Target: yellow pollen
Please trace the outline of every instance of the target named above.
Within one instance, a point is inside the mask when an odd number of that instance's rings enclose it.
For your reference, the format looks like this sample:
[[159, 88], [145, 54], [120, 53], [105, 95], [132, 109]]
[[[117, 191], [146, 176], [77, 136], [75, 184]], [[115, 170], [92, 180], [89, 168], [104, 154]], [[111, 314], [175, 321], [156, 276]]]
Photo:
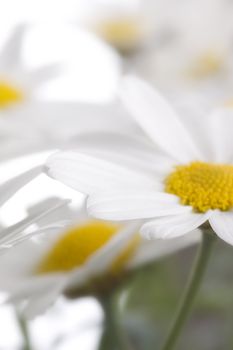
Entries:
[[183, 205], [190, 205], [198, 212], [205, 212], [211, 209], [218, 209], [222, 211], [227, 211], [233, 207], [233, 166], [231, 165], [206, 163], [202, 162], [193, 162], [187, 165], [177, 166], [175, 170], [165, 179], [165, 188], [166, 192], [177, 195], [180, 199]]
[[118, 19], [112, 19], [103, 21], [97, 25], [96, 31], [108, 42], [114, 46], [120, 51], [125, 52], [135, 49], [139, 44], [142, 38], [142, 29], [137, 19], [133, 18], [120, 18], [122, 19], [116, 18]]
[[190, 69], [189, 74], [194, 78], [201, 79], [209, 77], [214, 74], [219, 72], [222, 69], [223, 65], [223, 58], [221, 57], [217, 54], [213, 52], [207, 52], [200, 56]]
[[223, 103], [223, 107], [232, 108], [233, 108], [233, 97], [231, 98], [230, 98], [224, 101]]
[[0, 108], [4, 108], [14, 103], [19, 102], [23, 99], [23, 95], [21, 91], [7, 83], [3, 81], [0, 81]]
[[[79, 267], [86, 263], [88, 259], [108, 242], [117, 232], [119, 226], [114, 224], [106, 223], [99, 221], [92, 221], [82, 226], [76, 227], [70, 229], [64, 233], [47, 253], [39, 264], [36, 269], [36, 274], [41, 274], [61, 272], [67, 272]], [[128, 246], [124, 247], [124, 249], [110, 268], [110, 272], [115, 272], [122, 268], [133, 252], [132, 253], [134, 242]]]

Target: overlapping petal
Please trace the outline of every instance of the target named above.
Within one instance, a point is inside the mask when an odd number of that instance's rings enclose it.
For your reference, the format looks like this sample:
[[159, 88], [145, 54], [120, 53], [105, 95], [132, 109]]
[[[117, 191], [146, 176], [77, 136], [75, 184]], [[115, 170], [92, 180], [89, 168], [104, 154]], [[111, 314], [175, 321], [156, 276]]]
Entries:
[[205, 222], [211, 217], [212, 213], [211, 211], [201, 214], [193, 213], [190, 206], [190, 212], [185, 212], [180, 215], [173, 216], [169, 216], [162, 218], [157, 218], [144, 224], [141, 229], [142, 234], [149, 239], [168, 239], [178, 237], [190, 232], [197, 228]]
[[211, 226], [218, 236], [226, 242], [232, 245], [233, 245], [233, 211], [225, 212], [218, 211], [216, 210], [212, 216], [209, 221]]
[[26, 185], [26, 184], [32, 180], [42, 172], [42, 168], [41, 166], [37, 166], [37, 167], [31, 169], [6, 182], [0, 186], [0, 206], [2, 205], [8, 200], [21, 188]]
[[139, 190], [133, 191], [128, 190], [115, 192], [110, 192], [98, 194], [94, 194], [90, 196], [87, 203], [87, 207], [90, 214], [96, 217], [107, 220], [122, 220], [145, 219], [161, 216], [174, 215], [190, 212], [191, 208], [187, 206], [181, 206], [177, 197], [166, 193], [149, 190]]
[[141, 137], [119, 133], [114, 133], [110, 132], [99, 132], [85, 133], [77, 137], [73, 142], [76, 149], [84, 153], [95, 155], [99, 157], [131, 168], [137, 170], [155, 175], [163, 175], [168, 173], [171, 169], [174, 163], [173, 161], [160, 152], [155, 149], [152, 144], [151, 144]]
[[139, 124], [154, 142], [175, 159], [181, 162], [187, 162], [199, 158], [199, 154], [187, 132], [176, 114], [165, 99], [144, 82], [137, 78], [129, 76], [123, 80], [123, 83], [121, 89], [121, 97], [126, 107]]
[[60, 180], [69, 186], [79, 191], [87, 194], [108, 189], [111, 190], [118, 188], [132, 188], [136, 189], [143, 188], [148, 188], [153, 189], [157, 185], [153, 178], [145, 175], [143, 173], [135, 172], [129, 168], [124, 167], [102, 159], [89, 155], [80, 153], [76, 151], [63, 151], [51, 156], [47, 163], [48, 170], [48, 174], [52, 177]]

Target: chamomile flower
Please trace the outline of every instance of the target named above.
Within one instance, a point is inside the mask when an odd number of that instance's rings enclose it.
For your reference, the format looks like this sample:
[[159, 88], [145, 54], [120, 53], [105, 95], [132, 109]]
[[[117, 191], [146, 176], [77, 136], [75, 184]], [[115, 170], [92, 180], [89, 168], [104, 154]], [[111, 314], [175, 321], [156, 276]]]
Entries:
[[88, 218], [83, 209], [78, 210], [70, 209], [69, 219], [70, 223], [63, 227], [59, 227], [64, 206], [57, 218], [52, 224], [50, 215], [47, 215], [47, 223], [43, 219], [43, 225], [32, 235], [38, 239], [28, 239], [13, 248], [0, 258], [0, 289], [8, 293], [9, 300], [21, 305], [22, 310], [27, 317], [33, 317], [45, 310], [62, 294], [70, 298], [77, 298], [84, 295], [100, 296], [104, 293], [109, 293], [120, 284], [131, 270], [135, 269], [140, 265], [145, 264], [162, 256], [198, 242], [200, 238], [200, 234], [197, 230], [185, 239], [181, 238], [171, 240], [167, 246], [162, 239], [153, 244], [141, 239], [138, 231], [139, 223], [124, 223], [120, 225], [116, 223], [95, 220]]
[[103, 3], [97, 0], [92, 3], [92, 6], [84, 17], [84, 19], [80, 18], [80, 22], [82, 23], [104, 40], [116, 49], [122, 54], [127, 55], [136, 51], [140, 48], [146, 36], [146, 22], [140, 10], [139, 2], [134, 0], [129, 3], [123, 1], [117, 2], [112, 1]]
[[164, 1], [139, 0], [123, 1], [105, 1], [93, 0], [92, 6], [88, 6], [85, 12], [78, 17], [79, 22], [100, 37], [116, 50], [131, 63], [131, 67], [134, 62], [129, 58], [138, 57], [140, 61], [141, 56], [160, 46], [163, 42], [167, 40], [169, 36], [171, 19], [167, 8], [170, 4], [166, 5]]
[[[2, 159], [11, 156], [15, 156], [24, 151], [38, 141], [39, 131], [34, 127], [28, 125], [26, 121], [32, 114], [36, 113], [36, 109], [37, 105], [32, 105], [36, 100], [37, 91], [41, 86], [54, 76], [57, 70], [57, 66], [53, 65], [47, 65], [35, 69], [31, 69], [26, 66], [22, 56], [22, 51], [26, 28], [23, 24], [16, 27], [11, 35], [1, 50], [0, 55], [0, 125], [1, 145], [0, 158]], [[38, 100], [36, 104], [40, 104]]]
[[28, 102], [36, 96], [37, 89], [39, 89], [41, 85], [53, 77], [57, 69], [56, 65], [48, 65], [33, 70], [26, 67], [22, 57], [22, 49], [26, 27], [22, 25], [17, 27], [16, 27], [0, 53], [0, 114], [5, 113], [9, 109], [21, 106]]
[[218, 88], [221, 83], [221, 88], [228, 85], [232, 88], [232, 36], [232, 3], [217, 0], [204, 2], [199, 1], [182, 2], [176, 3], [170, 18], [170, 30], [173, 35], [173, 39], [160, 46], [159, 50], [156, 48], [144, 57], [144, 62], [140, 63], [141, 75], [148, 79], [165, 90], [179, 90], [184, 91], [196, 89], [205, 91], [214, 87]]
[[[53, 96], [56, 100], [46, 100], [37, 94], [38, 88], [57, 71], [57, 65], [47, 66], [31, 70], [27, 67], [22, 59], [21, 54], [25, 31], [25, 27], [21, 26], [16, 28], [0, 54], [0, 161], [22, 155], [60, 147], [74, 136], [86, 131], [93, 131], [104, 128], [114, 129], [125, 131], [127, 127], [124, 121], [114, 107], [104, 106], [100, 103], [93, 104], [77, 102], [80, 94], [73, 94], [77, 90], [83, 90], [75, 84], [75, 79], [80, 82], [84, 80], [86, 85], [92, 84], [85, 80], [85, 74], [79, 66], [87, 63], [85, 55], [90, 55], [97, 50], [96, 67], [89, 61], [92, 70], [90, 75], [96, 75], [97, 84], [103, 69], [106, 74], [103, 78], [103, 89], [114, 91], [120, 71], [120, 61], [118, 55], [105, 44], [90, 34], [70, 28], [67, 32], [71, 37], [70, 41], [77, 40], [77, 49], [80, 42], [80, 50], [87, 48], [78, 62], [75, 57], [69, 67], [74, 74], [67, 69], [68, 53], [64, 58], [64, 80], [60, 80], [60, 91], [58, 81], [58, 97]], [[73, 44], [69, 52], [78, 55], [76, 48]], [[38, 32], [46, 31], [47, 27], [43, 28], [39, 27]], [[62, 97], [62, 82], [66, 93]], [[54, 94], [53, 85], [50, 90], [50, 94]], [[71, 95], [68, 100], [69, 90]]]
[[[101, 149], [101, 136], [95, 147], [95, 152], [64, 151], [51, 156], [47, 165], [49, 174], [53, 177], [76, 189], [89, 195], [87, 206], [90, 214], [101, 219], [112, 220], [129, 220], [142, 219], [147, 221], [141, 226], [141, 231], [146, 237], [167, 239], [184, 235], [203, 224], [208, 222], [218, 236], [228, 243], [233, 245], [233, 233], [232, 229], [233, 217], [233, 198], [232, 131], [233, 127], [232, 109], [219, 109], [212, 114], [199, 119], [192, 115], [178, 116], [166, 100], [144, 82], [135, 77], [126, 77], [121, 87], [121, 98], [129, 111], [148, 137], [148, 141], [137, 138], [129, 140], [118, 138], [109, 142], [108, 151]], [[98, 146], [99, 154], [95, 153]]]

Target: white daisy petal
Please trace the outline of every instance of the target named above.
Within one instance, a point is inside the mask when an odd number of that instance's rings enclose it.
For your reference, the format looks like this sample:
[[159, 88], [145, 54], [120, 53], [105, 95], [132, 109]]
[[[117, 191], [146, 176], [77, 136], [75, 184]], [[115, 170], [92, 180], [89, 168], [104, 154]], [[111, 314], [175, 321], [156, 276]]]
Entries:
[[[15, 287], [15, 282], [14, 284], [12, 280], [12, 287], [9, 283], [6, 290], [11, 293], [9, 299], [7, 299], [11, 302], [17, 302], [21, 300], [22, 298], [24, 299], [29, 298], [35, 296], [39, 296], [51, 289], [55, 286], [63, 284], [63, 286], [66, 279], [66, 276], [63, 274], [49, 274], [51, 275], [37, 276], [30, 276], [30, 278], [23, 278], [18, 281], [17, 286], [17, 290]], [[4, 284], [2, 288], [4, 289]]]
[[52, 64], [48, 64], [50, 65], [43, 66], [39, 68], [33, 70], [29, 73], [31, 86], [33, 88], [35, 88], [51, 79], [57, 76], [58, 75], [60, 66], [58, 65]]
[[152, 140], [175, 159], [182, 162], [188, 162], [188, 161], [201, 158], [199, 154], [187, 132], [175, 113], [165, 99], [161, 96], [148, 85], [146, 83], [135, 77], [128, 77], [123, 80], [123, 83], [121, 89], [121, 98], [126, 107]]
[[149, 239], [158, 239], [156, 238], [168, 239], [178, 237], [183, 235], [197, 228], [202, 224], [208, 220], [213, 213], [210, 211], [203, 214], [194, 213], [190, 212], [179, 215], [155, 219], [146, 223], [142, 226], [141, 231], [142, 235]]
[[61, 295], [64, 288], [65, 280], [66, 279], [62, 280], [55, 281], [52, 286], [45, 291], [39, 295], [30, 298], [22, 310], [22, 313], [26, 319], [32, 319], [39, 315], [43, 314], [57, 299], [59, 295]]
[[47, 171], [50, 176], [83, 193], [89, 194], [99, 190], [122, 188], [152, 188], [156, 185], [154, 179], [122, 166], [117, 165], [108, 161], [103, 160], [96, 157], [84, 154], [74, 151], [66, 151], [51, 155], [47, 162]]
[[157, 151], [155, 153], [155, 148], [143, 138], [137, 136], [118, 134], [110, 132], [100, 132], [96, 133], [86, 133], [77, 137], [77, 140], [73, 141], [75, 148], [83, 152], [97, 156], [107, 160], [113, 161], [118, 164], [131, 167], [137, 169], [155, 174], [167, 174], [172, 167], [174, 162]]
[[2, 49], [0, 53], [0, 68], [4, 70], [5, 69], [10, 69], [11, 66], [14, 66], [14, 68], [21, 65], [21, 54], [22, 40], [25, 33], [25, 29], [26, 29], [25, 25], [18, 25], [14, 30], [11, 35]]
[[210, 128], [211, 116], [206, 114], [203, 110], [201, 113], [194, 108], [196, 107], [191, 105], [183, 107], [179, 111], [182, 119], [182, 123], [184, 124], [186, 130], [192, 135], [192, 139], [194, 142], [202, 157], [198, 160], [209, 161], [214, 161], [214, 157], [212, 144], [210, 141]]
[[194, 244], [197, 244], [201, 239], [201, 234], [200, 230], [195, 230], [186, 235], [177, 238], [173, 238], [169, 240], [157, 239], [153, 241], [144, 240], [128, 264], [129, 268], [134, 268], [143, 264], [148, 263], [157, 259], [159, 259], [165, 256], [176, 252], [182, 249], [184, 249]]
[[233, 213], [232, 211], [226, 212], [224, 212], [216, 210], [209, 220], [211, 226], [218, 236], [226, 242], [232, 245], [233, 245]]
[[[30, 125], [34, 124], [42, 130], [47, 131], [47, 133], [54, 137], [55, 136], [62, 140], [67, 141], [68, 137], [78, 138], [82, 133], [95, 132], [109, 132], [122, 133], [127, 135], [138, 134], [140, 130], [135, 123], [132, 122], [131, 118], [127, 117], [124, 111], [116, 104], [110, 104], [104, 105], [96, 104], [80, 103], [68, 101], [52, 101], [54, 102], [47, 101], [42, 103], [37, 103], [35, 107], [35, 101], [31, 106], [31, 108], [28, 112], [28, 120], [31, 121]], [[57, 122], [59, 126], [55, 131], [54, 126]], [[36, 114], [32, 113], [36, 110]], [[44, 117], [40, 118], [42, 114]]]
[[87, 205], [89, 214], [95, 217], [107, 220], [122, 220], [143, 219], [157, 217], [157, 216], [176, 215], [189, 212], [191, 208], [187, 206], [181, 206], [177, 197], [166, 193], [141, 190], [133, 191], [126, 190], [123, 192], [114, 192], [110, 193], [94, 194], [88, 198]]
[[209, 118], [208, 132], [209, 136], [208, 138], [212, 149], [213, 158], [215, 162], [226, 163], [233, 161], [233, 156], [232, 152], [233, 146], [233, 140], [232, 136], [233, 130], [233, 110], [225, 108], [227, 109], [220, 109], [215, 111]]
[[56, 204], [55, 204], [47, 210], [43, 209], [33, 215], [28, 216], [27, 218], [14, 225], [7, 228], [0, 233], [0, 250], [6, 246], [11, 246], [15, 245], [18, 241], [18, 239], [22, 240], [26, 239], [26, 235], [22, 236], [22, 232], [31, 225], [36, 223], [47, 216], [48, 216], [55, 211], [67, 205], [69, 201], [67, 200], [58, 200]]
[[211, 161], [211, 162], [228, 163], [229, 161], [233, 161], [232, 153], [233, 143], [232, 133], [233, 129], [233, 113], [232, 109], [228, 108], [222, 108], [216, 110], [209, 115], [204, 115], [200, 116], [194, 115], [187, 111], [186, 116], [183, 117], [182, 120], [185, 126], [189, 131], [193, 138], [196, 142], [197, 148], [199, 148], [204, 160], [208, 162]]
[[41, 173], [42, 169], [41, 170], [41, 166], [37, 166], [23, 173], [14, 178], [9, 180], [0, 186], [0, 206], [2, 205], [12, 197], [16, 192]]

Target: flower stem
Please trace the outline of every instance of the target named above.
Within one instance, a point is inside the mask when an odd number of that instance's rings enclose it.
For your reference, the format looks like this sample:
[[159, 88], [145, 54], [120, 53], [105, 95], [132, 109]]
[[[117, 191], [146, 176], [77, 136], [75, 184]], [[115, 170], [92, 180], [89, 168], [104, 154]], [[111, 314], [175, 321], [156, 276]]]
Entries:
[[179, 306], [173, 323], [167, 338], [161, 350], [171, 350], [175, 348], [178, 338], [187, 319], [191, 310], [195, 297], [198, 291], [204, 275], [212, 249], [213, 243], [216, 238], [212, 231], [208, 230], [203, 230], [202, 235], [202, 241], [199, 248], [193, 267], [191, 274], [189, 279], [184, 293]]
[[104, 313], [105, 319], [103, 332], [99, 346], [99, 350], [133, 350], [133, 349], [121, 324], [121, 321], [117, 310], [118, 306], [115, 299], [107, 296], [106, 298], [100, 300]]
[[22, 349], [25, 350], [32, 350], [29, 333], [27, 323], [24, 318], [20, 315], [20, 314], [16, 309], [16, 317], [21, 334], [23, 338], [23, 345]]

